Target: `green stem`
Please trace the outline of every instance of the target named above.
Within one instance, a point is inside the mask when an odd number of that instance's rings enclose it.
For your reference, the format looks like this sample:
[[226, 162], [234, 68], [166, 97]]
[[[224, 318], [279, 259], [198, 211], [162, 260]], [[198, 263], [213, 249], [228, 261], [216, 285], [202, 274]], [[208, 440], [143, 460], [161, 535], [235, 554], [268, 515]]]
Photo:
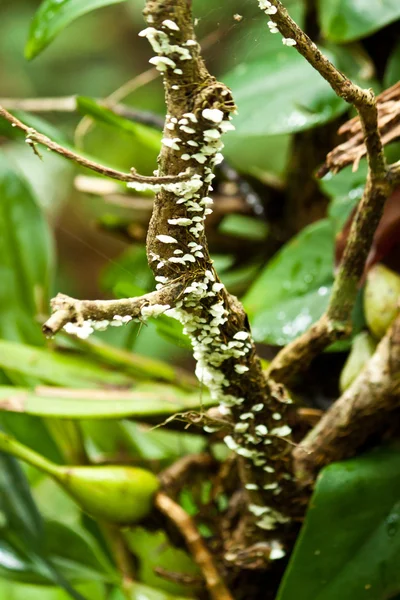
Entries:
[[41, 455], [22, 444], [10, 436], [0, 431], [0, 450], [10, 454], [26, 462], [47, 474], [54, 477], [58, 477], [59, 473], [58, 466], [45, 458]]

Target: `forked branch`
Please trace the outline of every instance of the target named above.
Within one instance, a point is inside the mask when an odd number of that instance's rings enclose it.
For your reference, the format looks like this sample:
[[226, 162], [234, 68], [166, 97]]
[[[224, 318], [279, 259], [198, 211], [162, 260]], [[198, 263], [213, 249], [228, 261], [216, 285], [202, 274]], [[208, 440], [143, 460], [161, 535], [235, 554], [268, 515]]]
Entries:
[[289, 383], [302, 370], [306, 369], [312, 360], [328, 346], [339, 339], [348, 336], [351, 330], [351, 315], [366, 260], [371, 247], [375, 231], [382, 215], [385, 201], [393, 190], [396, 174], [387, 168], [378, 123], [378, 116], [375, 97], [373, 91], [363, 89], [353, 83], [330, 62], [310, 39], [291, 18], [279, 0], [259, 0], [259, 5], [272, 19], [269, 24], [271, 31], [278, 31], [284, 36], [283, 41], [286, 45], [294, 47], [320, 74], [330, 85], [337, 95], [353, 105], [357, 110], [361, 123], [366, 149], [368, 168], [367, 182], [353, 222], [342, 261], [336, 276], [331, 297], [326, 313], [308, 331], [281, 350], [269, 367], [267, 375], [278, 381]]

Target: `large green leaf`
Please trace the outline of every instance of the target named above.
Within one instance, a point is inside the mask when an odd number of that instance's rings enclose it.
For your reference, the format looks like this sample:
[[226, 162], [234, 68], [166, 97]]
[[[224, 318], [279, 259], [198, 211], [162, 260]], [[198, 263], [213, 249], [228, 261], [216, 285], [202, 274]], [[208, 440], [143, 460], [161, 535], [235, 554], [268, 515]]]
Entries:
[[45, 535], [42, 519], [33, 500], [25, 477], [17, 461], [12, 457], [0, 452], [0, 510], [2, 518], [0, 525], [0, 575], [4, 578], [16, 581], [45, 584], [55, 584], [63, 587], [74, 600], [85, 600], [82, 596], [72, 588], [64, 576], [52, 562], [45, 549]]
[[278, 600], [361, 600], [387, 600], [400, 593], [400, 571], [399, 566], [400, 544], [400, 447], [394, 448], [382, 448], [358, 458], [328, 466], [320, 475], [304, 524], [278, 594]]
[[22, 388], [0, 386], [0, 410], [20, 412], [38, 416], [74, 419], [98, 419], [132, 417], [140, 418], [161, 415], [168, 415], [187, 410], [192, 410], [201, 406], [208, 406], [214, 403], [207, 394], [199, 392], [187, 393], [180, 389], [172, 386], [160, 384], [141, 383], [131, 390], [123, 391], [109, 389], [105, 390], [87, 389], [83, 390], [43, 387], [39, 388], [35, 391]]
[[310, 326], [323, 312], [327, 303], [333, 279], [333, 231], [329, 221], [324, 219], [307, 227], [291, 240], [267, 265], [246, 295], [243, 301], [252, 321], [253, 335], [257, 341], [281, 345], [295, 338]]
[[332, 286], [329, 284], [314, 288], [306, 294], [299, 296], [289, 295], [273, 306], [260, 311], [254, 317], [252, 324], [252, 330], [255, 341], [281, 346], [285, 345], [309, 329], [309, 328], [324, 312], [327, 307]]
[[6, 369], [37, 378], [46, 383], [61, 386], [77, 388], [91, 388], [97, 386], [126, 386], [132, 383], [132, 379], [122, 375], [104, 369], [82, 356], [72, 356], [26, 345], [0, 340], [0, 368]]
[[365, 185], [367, 174], [367, 164], [364, 158], [360, 163], [359, 167], [356, 172], [353, 172], [351, 164], [337, 174], [333, 175], [329, 173], [318, 183], [325, 194], [332, 199], [329, 206], [328, 215], [332, 223], [335, 235], [343, 228], [343, 227], [352, 210], [362, 197]]
[[80, 16], [99, 8], [110, 5], [122, 2], [124, 0], [43, 0], [34, 16], [30, 29], [27, 43], [25, 49], [25, 55], [27, 59], [31, 59], [38, 55], [43, 49], [47, 47], [54, 38], [69, 24]]
[[366, 36], [394, 21], [400, 17], [400, 3], [396, 0], [319, 0], [319, 15], [320, 25], [324, 36], [336, 42], [346, 42]]
[[90, 98], [79, 96], [77, 99], [77, 107], [80, 113], [86, 116], [90, 116], [95, 120], [112, 126], [123, 132], [127, 133], [134, 137], [136, 142], [140, 145], [153, 153], [155, 159], [161, 147], [162, 133], [151, 127], [140, 124], [120, 116]]
[[277, 45], [275, 37], [266, 32], [267, 38], [265, 42], [270, 50], [264, 58], [240, 64], [232, 71], [224, 76], [223, 80], [232, 90], [239, 112], [234, 121], [236, 128], [236, 135], [250, 135], [254, 136], [292, 133], [320, 125], [334, 118], [346, 110], [346, 103], [336, 95], [325, 80], [293, 49], [282, 45], [280, 38]]
[[119, 577], [114, 569], [109, 563], [96, 541], [91, 535], [81, 528], [68, 526], [58, 521], [53, 520], [45, 522], [45, 550], [51, 561], [68, 580], [74, 583], [81, 583], [87, 581], [99, 581], [111, 583], [119, 582]]
[[24, 341], [37, 344], [44, 343], [39, 326], [35, 321], [35, 316], [47, 305], [49, 284], [52, 272], [52, 244], [48, 226], [29, 187], [20, 174], [15, 171], [9, 163], [3, 153], [0, 152], [0, 302], [1, 309], [0, 320], [0, 338]]
[[149, 531], [142, 527], [133, 527], [125, 532], [124, 536], [131, 551], [137, 557], [139, 562], [138, 569], [138, 578], [144, 583], [166, 591], [170, 593], [179, 594], [194, 592], [194, 586], [187, 586], [166, 580], [161, 577], [154, 571], [156, 567], [160, 567], [168, 571], [198, 577], [200, 573], [198, 568], [191, 557], [183, 550], [175, 547], [171, 545], [165, 532], [161, 530], [153, 531]]

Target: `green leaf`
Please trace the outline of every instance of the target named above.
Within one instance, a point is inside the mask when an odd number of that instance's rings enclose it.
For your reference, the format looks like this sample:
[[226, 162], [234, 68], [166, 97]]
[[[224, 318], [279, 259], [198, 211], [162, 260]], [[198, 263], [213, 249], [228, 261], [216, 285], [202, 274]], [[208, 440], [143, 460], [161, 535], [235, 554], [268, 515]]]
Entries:
[[385, 87], [389, 87], [397, 83], [400, 79], [400, 42], [395, 47], [388, 61], [384, 77], [384, 83]]
[[400, 447], [382, 448], [358, 458], [330, 465], [322, 471], [311, 500], [306, 518], [278, 594], [277, 600], [357, 600], [382, 600], [391, 598], [400, 592], [400, 572], [399, 568], [400, 538]]
[[122, 0], [43, 0], [32, 21], [27, 42], [25, 48], [25, 55], [28, 60], [32, 59], [45, 49], [56, 36], [68, 25], [80, 16], [99, 8], [122, 2]]
[[343, 43], [364, 37], [380, 29], [386, 25], [394, 21], [400, 17], [400, 5], [398, 0], [319, 0], [319, 14], [320, 26], [325, 37], [333, 41]]
[[104, 419], [108, 418], [117, 419], [125, 417], [146, 417], [158, 415], [170, 415], [176, 412], [195, 409], [201, 405], [208, 406], [215, 404], [208, 395], [199, 391], [188, 393], [178, 388], [161, 384], [140, 383], [131, 391], [122, 391], [110, 389], [104, 390], [80, 390], [61, 388], [50, 388], [41, 387], [34, 391], [23, 388], [0, 386], [0, 410], [20, 412], [38, 416], [77, 419]]
[[51, 561], [68, 580], [74, 583], [81, 583], [87, 581], [100, 581], [112, 583], [118, 582], [119, 577], [107, 560], [93, 537], [81, 528], [68, 526], [58, 521], [53, 520], [45, 522], [45, 550]]
[[96, 121], [110, 125], [134, 137], [137, 143], [156, 154], [160, 151], [161, 145], [162, 133], [150, 127], [135, 122], [118, 115], [109, 109], [101, 105], [91, 98], [80, 96], [77, 99], [77, 107], [80, 113], [86, 116], [90, 116]]
[[[70, 600], [70, 595], [62, 589], [50, 586], [32, 585], [17, 583], [0, 579], [0, 597], [6, 600]], [[76, 586], [76, 589], [84, 596], [84, 600], [105, 600], [105, 596], [104, 585], [99, 582], [92, 582]]]
[[279, 45], [273, 41], [277, 39], [266, 31], [266, 43], [270, 49], [266, 57], [249, 63], [244, 62], [222, 78], [232, 90], [240, 114], [234, 120], [236, 135], [243, 136], [277, 135], [300, 131], [323, 124], [344, 112], [347, 108], [346, 103], [336, 95], [325, 80], [292, 48], [284, 46], [279, 38]]
[[363, 158], [357, 171], [353, 173], [351, 164], [334, 176], [329, 172], [319, 183], [322, 190], [331, 200], [328, 211], [328, 215], [333, 227], [335, 235], [341, 231], [354, 206], [358, 203], [363, 194], [367, 173], [367, 163]]
[[138, 577], [142, 583], [149, 585], [173, 594], [181, 594], [194, 592], [193, 586], [184, 586], [167, 580], [161, 577], [154, 572], [155, 567], [160, 567], [168, 571], [175, 572], [186, 575], [199, 576], [199, 570], [197, 566], [186, 552], [171, 545], [165, 533], [161, 530], [153, 531], [149, 531], [141, 527], [134, 527], [125, 531], [124, 536], [130, 549], [137, 558], [139, 562], [138, 571]]
[[257, 341], [280, 345], [292, 340], [303, 332], [321, 315], [327, 304], [333, 279], [333, 237], [332, 226], [326, 218], [307, 227], [282, 248], [268, 264], [244, 297], [243, 301], [252, 321], [253, 335]]
[[76, 388], [92, 388], [96, 386], [125, 386], [133, 383], [131, 378], [104, 369], [82, 356], [72, 356], [26, 345], [0, 340], [0, 367], [37, 378], [46, 383], [54, 385]]
[[39, 326], [35, 321], [36, 316], [47, 304], [49, 287], [52, 274], [52, 242], [48, 226], [38, 206], [30, 188], [21, 175], [14, 170], [4, 155], [0, 152], [0, 303], [1, 307], [0, 322], [0, 338], [24, 341], [37, 344], [43, 344], [43, 338]]
[[376, 350], [376, 342], [368, 332], [363, 331], [354, 337], [351, 349], [340, 375], [340, 390], [343, 392], [352, 385], [352, 384], [361, 372]]
[[0, 526], [0, 576], [15, 581], [45, 584], [56, 584], [62, 587], [76, 600], [86, 600], [72, 588], [69, 583], [52, 563], [45, 551], [45, 538], [43, 522], [32, 497], [25, 477], [17, 461], [12, 457], [0, 452], [0, 512], [2, 519]]
[[267, 308], [257, 313], [252, 322], [252, 330], [254, 338], [257, 342], [261, 342], [274, 345], [283, 346], [292, 341], [306, 331], [324, 312], [327, 307], [332, 287], [330, 284], [328, 285], [323, 285], [301, 296], [288, 296], [272, 307]]
[[[150, 587], [141, 583], [134, 582], [129, 587], [129, 596], [130, 600], [190, 600], [189, 598], [167, 593], [164, 591]], [[126, 594], [120, 590], [116, 590], [110, 595], [108, 600], [126, 600], [127, 596]]]
[[0, 505], [2, 513], [2, 518], [6, 521], [1, 523], [1, 533], [3, 533], [4, 526], [13, 530], [22, 544], [26, 547], [38, 547], [41, 543], [43, 536], [43, 523], [30, 492], [28, 484], [16, 460], [7, 454], [0, 452]]

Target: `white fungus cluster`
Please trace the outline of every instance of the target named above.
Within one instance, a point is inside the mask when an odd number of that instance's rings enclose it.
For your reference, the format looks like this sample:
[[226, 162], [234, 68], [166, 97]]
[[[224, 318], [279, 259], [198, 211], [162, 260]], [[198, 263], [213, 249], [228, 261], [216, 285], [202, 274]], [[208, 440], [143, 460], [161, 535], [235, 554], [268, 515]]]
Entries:
[[193, 59], [189, 49], [198, 43], [194, 40], [188, 40], [182, 45], [171, 43], [170, 36], [179, 31], [179, 26], [173, 21], [168, 19], [163, 21], [162, 25], [162, 29], [157, 29], [153, 27], [148, 27], [138, 34], [142, 37], [146, 37], [150, 43], [157, 56], [151, 58], [149, 62], [155, 66], [162, 74], [169, 67], [178, 75], [182, 75], [182, 71], [177, 65], [177, 61], [184, 61]]
[[[270, 15], [275, 15], [278, 11], [277, 7], [273, 5], [269, 0], [259, 0], [259, 7], [265, 14]], [[279, 30], [275, 21], [269, 20], [267, 24], [271, 33], [279, 33]], [[282, 43], [287, 46], [295, 46], [297, 41], [293, 40], [295, 39], [282, 37]]]
[[[221, 109], [212, 107], [203, 109], [199, 115], [189, 111], [179, 116], [168, 116], [162, 144], [180, 155], [181, 159], [203, 166], [201, 175], [195, 174], [187, 180], [176, 183], [150, 184], [132, 182], [127, 185], [138, 191], [171, 192], [178, 210], [168, 218], [168, 230], [156, 235], [156, 240], [166, 248], [166, 253], [150, 252], [150, 261], [155, 263], [156, 279], [156, 289], [160, 290], [173, 281], [163, 274], [162, 269], [168, 265], [198, 265], [199, 269], [191, 268], [192, 278], [172, 308], [166, 304], [147, 305], [141, 308], [141, 318], [156, 317], [163, 313], [181, 322], [192, 343], [198, 380], [208, 386], [212, 398], [218, 401], [221, 414], [230, 416], [232, 407], [242, 407], [246, 398], [232, 394], [232, 389], [237, 389], [238, 378], [245, 377], [248, 370], [248, 356], [254, 346], [248, 330], [237, 331], [228, 340], [226, 324], [230, 316], [225, 304], [223, 284], [217, 280], [215, 272], [202, 260], [207, 257], [202, 244], [205, 218], [212, 213], [212, 199], [208, 196], [213, 178], [213, 168], [223, 160], [221, 135], [235, 128]], [[264, 403], [257, 402], [240, 415], [234, 429], [242, 443], [237, 442], [231, 434], [224, 437], [225, 443], [232, 450], [269, 474], [275, 473], [275, 469], [268, 465], [263, 446], [272, 443], [271, 435], [286, 436], [291, 430], [285, 425], [268, 430], [264, 424], [253, 425], [255, 418], [264, 408]], [[169, 69], [177, 76], [183, 74], [177, 63], [192, 59], [190, 49], [197, 42], [188, 39], [182, 46], [172, 42], [180, 27], [173, 21], [168, 19], [163, 21], [161, 30], [150, 26], [139, 34], [148, 39], [157, 55], [149, 61], [163, 74]], [[287, 518], [272, 508], [251, 504], [249, 510], [256, 516], [259, 527], [272, 530], [277, 524], [286, 522]], [[95, 329], [104, 328], [108, 325], [121, 325], [132, 317], [114, 317], [113, 322], [97, 322], [87, 321], [81, 325], [69, 323], [64, 329], [86, 338]], [[260, 7], [268, 14], [275, 14], [277, 9], [266, 0], [259, 0]], [[264, 489], [276, 495], [282, 491], [277, 482], [265, 483]], [[272, 548], [270, 560], [281, 558], [285, 553], [280, 545]], [[249, 482], [245, 485], [248, 490], [259, 490], [258, 484]], [[171, 236], [171, 228], [176, 228], [176, 234]]]
[[86, 339], [96, 330], [103, 331], [110, 326], [118, 327], [132, 321], [132, 317], [128, 315], [123, 316], [115, 315], [112, 320], [94, 320], [90, 319], [79, 322], [70, 322], [65, 325], [63, 329], [69, 334], [75, 335], [81, 339]]

